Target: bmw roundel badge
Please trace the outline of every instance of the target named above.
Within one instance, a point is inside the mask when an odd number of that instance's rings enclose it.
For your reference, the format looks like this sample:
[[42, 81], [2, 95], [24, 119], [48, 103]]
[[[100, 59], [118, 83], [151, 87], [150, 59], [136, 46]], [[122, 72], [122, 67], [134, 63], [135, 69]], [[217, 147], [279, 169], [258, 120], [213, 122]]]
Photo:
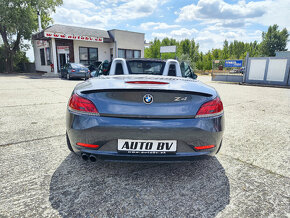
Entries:
[[153, 101], [153, 96], [149, 94], [146, 94], [143, 98], [143, 102], [146, 104], [151, 104]]

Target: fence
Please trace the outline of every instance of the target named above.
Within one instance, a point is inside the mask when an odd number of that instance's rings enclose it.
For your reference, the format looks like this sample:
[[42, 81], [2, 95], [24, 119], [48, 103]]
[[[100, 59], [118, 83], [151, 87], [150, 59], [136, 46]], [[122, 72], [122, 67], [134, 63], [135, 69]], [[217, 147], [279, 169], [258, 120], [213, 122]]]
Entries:
[[[240, 67], [224, 67], [226, 66], [225, 62], [227, 61], [225, 60], [214, 60], [212, 66], [212, 73], [211, 71], [212, 79], [213, 81], [217, 81], [236, 82], [242, 82], [243, 80], [243, 74], [244, 72], [242, 68]], [[238, 60], [242, 62], [244, 60]]]

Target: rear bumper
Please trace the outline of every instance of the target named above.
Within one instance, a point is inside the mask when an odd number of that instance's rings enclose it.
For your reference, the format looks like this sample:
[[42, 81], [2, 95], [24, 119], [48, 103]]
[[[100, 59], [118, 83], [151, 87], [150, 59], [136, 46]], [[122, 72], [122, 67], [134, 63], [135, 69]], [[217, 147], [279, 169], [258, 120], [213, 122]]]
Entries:
[[88, 78], [89, 77], [89, 73], [79, 73], [73, 74], [74, 73], [70, 74], [70, 77], [73, 78], [83, 78], [87, 77]]
[[[94, 155], [98, 158], [107, 160], [130, 161], [187, 161], [199, 156], [216, 154], [219, 149], [223, 135], [224, 127], [224, 117], [220, 116], [212, 118], [188, 119], [135, 119], [125, 118], [103, 117], [75, 114], [67, 111], [67, 133], [73, 149], [78, 154], [85, 153]], [[130, 154], [118, 153], [117, 148], [118, 139], [155, 140], [177, 140], [177, 152], [173, 154], [155, 155], [157, 154]], [[76, 145], [78, 142], [90, 144], [95, 144], [101, 146], [97, 149], [86, 148]], [[198, 151], [194, 149], [194, 146], [203, 146], [206, 145], [215, 145], [214, 148]]]
[[195, 160], [200, 157], [207, 156], [212, 156], [217, 152], [211, 151], [202, 152], [188, 153], [180, 153], [169, 155], [140, 155], [136, 154], [132, 155], [128, 154], [122, 154], [114, 152], [106, 152], [90, 150], [82, 149], [77, 151], [78, 154], [84, 153], [90, 155], [94, 155], [97, 159], [102, 160], [110, 161], [131, 162], [178, 162], [191, 161]]

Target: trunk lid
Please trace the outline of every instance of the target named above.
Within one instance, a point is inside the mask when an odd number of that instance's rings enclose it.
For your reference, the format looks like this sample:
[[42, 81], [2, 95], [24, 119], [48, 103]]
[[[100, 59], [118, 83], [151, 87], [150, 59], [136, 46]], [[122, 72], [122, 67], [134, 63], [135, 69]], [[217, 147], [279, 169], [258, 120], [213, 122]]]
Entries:
[[89, 81], [79, 84], [75, 90], [77, 94], [91, 100], [96, 106], [102, 116], [145, 118], [193, 118], [202, 104], [216, 97], [216, 91], [212, 88], [196, 80], [175, 77], [157, 76], [131, 76], [109, 76], [91, 79]]

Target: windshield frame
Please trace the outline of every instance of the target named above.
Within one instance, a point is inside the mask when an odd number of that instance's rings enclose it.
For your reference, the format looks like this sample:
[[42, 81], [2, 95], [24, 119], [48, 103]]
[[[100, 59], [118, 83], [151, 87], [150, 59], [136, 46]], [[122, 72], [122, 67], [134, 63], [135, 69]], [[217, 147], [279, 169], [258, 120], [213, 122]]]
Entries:
[[[161, 61], [155, 60], [126, 60], [126, 64], [128, 69], [129, 74], [132, 75], [163, 75], [164, 70], [166, 63], [164, 61], [160, 60]], [[157, 74], [151, 73], [136, 73], [132, 72], [131, 68], [129, 63], [131, 62], [139, 62], [143, 64], [146, 63], [157, 63], [162, 65], [160, 71], [161, 72]]]

